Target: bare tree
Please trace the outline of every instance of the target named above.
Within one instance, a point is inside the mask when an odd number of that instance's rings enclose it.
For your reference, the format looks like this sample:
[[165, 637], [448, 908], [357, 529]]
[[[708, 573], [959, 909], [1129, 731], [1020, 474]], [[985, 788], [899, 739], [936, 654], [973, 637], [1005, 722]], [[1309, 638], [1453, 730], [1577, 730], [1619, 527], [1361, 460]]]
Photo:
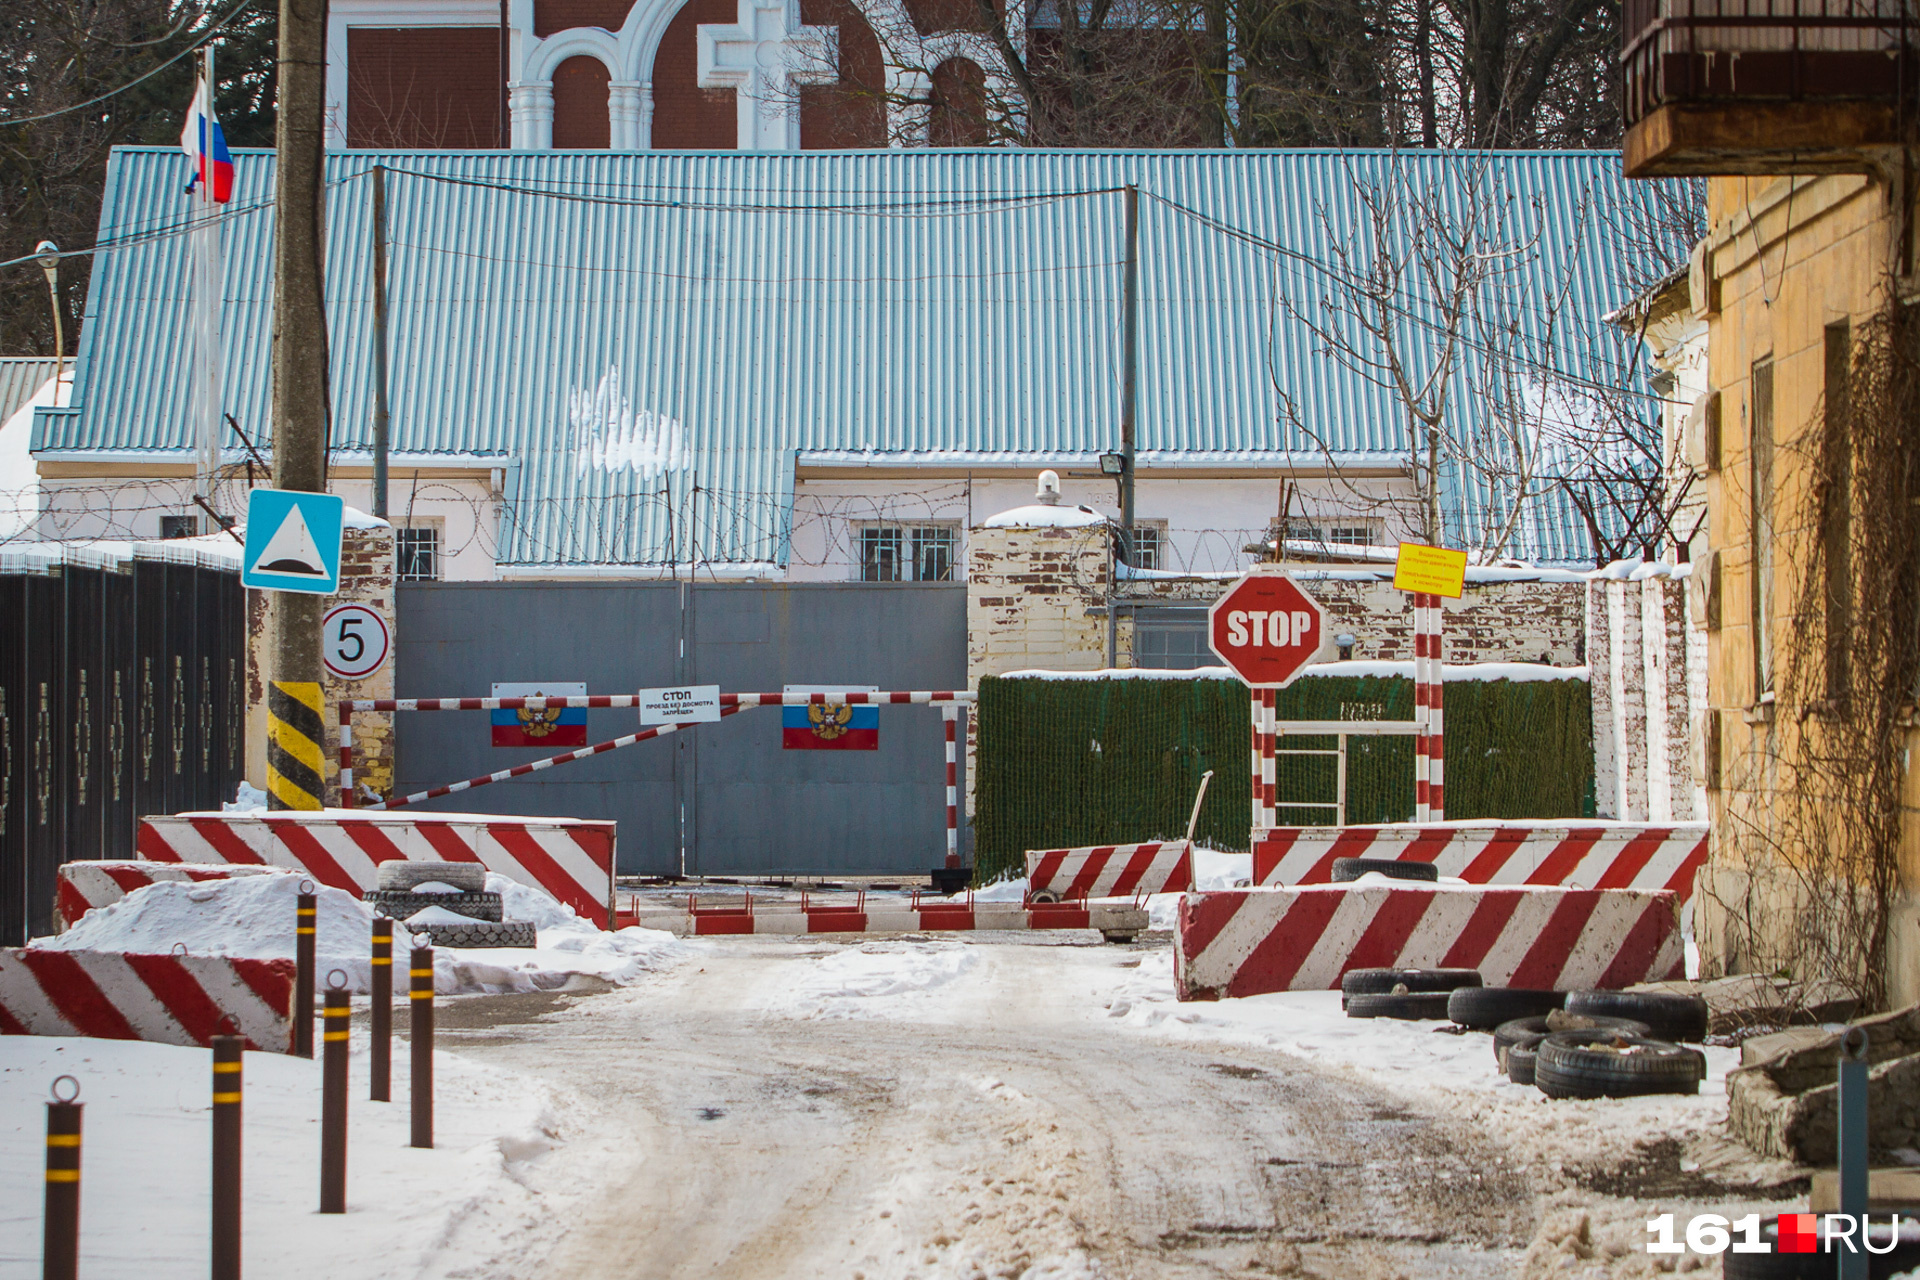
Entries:
[[[179, 0], [9, 0], [0, 24], [0, 218], [0, 260], [22, 256], [45, 237], [70, 250], [91, 246], [97, 225], [107, 154], [114, 145], [132, 143], [171, 143], [177, 140], [193, 80], [193, 58], [183, 58], [133, 87], [89, 106], [90, 100], [127, 85], [187, 48], [233, 5]], [[217, 108], [231, 146], [270, 145], [272, 136], [274, 11], [258, 1], [232, 18], [222, 30], [215, 63], [220, 80]], [[52, 325], [41, 272], [34, 265], [0, 273], [0, 354], [51, 354]], [[72, 257], [62, 266], [61, 281], [69, 349], [76, 342], [91, 263]]]

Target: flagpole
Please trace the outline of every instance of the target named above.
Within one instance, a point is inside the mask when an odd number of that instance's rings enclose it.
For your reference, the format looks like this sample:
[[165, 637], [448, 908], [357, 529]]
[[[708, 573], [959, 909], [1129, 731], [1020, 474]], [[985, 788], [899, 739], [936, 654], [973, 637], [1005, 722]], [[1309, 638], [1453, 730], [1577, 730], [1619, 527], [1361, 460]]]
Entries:
[[201, 180], [196, 184], [195, 218], [194, 329], [197, 360], [193, 402], [196, 464], [195, 489], [213, 506], [221, 433], [221, 347], [220, 312], [223, 289], [213, 167], [214, 49], [210, 43], [203, 52], [202, 80], [206, 109], [200, 121]]

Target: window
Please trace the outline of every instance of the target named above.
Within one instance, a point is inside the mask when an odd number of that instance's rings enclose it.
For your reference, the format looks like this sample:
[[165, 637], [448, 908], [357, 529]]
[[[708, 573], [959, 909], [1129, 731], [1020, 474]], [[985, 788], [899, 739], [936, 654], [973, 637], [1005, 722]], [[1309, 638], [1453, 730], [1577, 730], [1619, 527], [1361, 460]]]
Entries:
[[1132, 666], [1139, 668], [1189, 670], [1218, 663], [1208, 645], [1206, 616], [1203, 610], [1161, 609], [1142, 609], [1135, 613], [1132, 653]]
[[1316, 543], [1323, 547], [1378, 545], [1381, 533], [1380, 522], [1363, 518], [1331, 518], [1327, 523], [1296, 518], [1288, 519], [1286, 537], [1291, 541]]
[[160, 538], [166, 540], [196, 537], [199, 533], [199, 517], [195, 515], [161, 515], [160, 520]]
[[1328, 541], [1335, 544], [1370, 546], [1376, 544], [1375, 531], [1372, 526], [1363, 524], [1333, 525], [1328, 531]]
[[[1167, 529], [1163, 522], [1150, 523], [1135, 523], [1132, 532], [1133, 555], [1127, 562], [1136, 568], [1147, 570], [1158, 570], [1166, 567]], [[1119, 530], [1116, 524], [1114, 543], [1117, 553], [1120, 547]]]
[[411, 527], [396, 529], [396, 579], [400, 581], [434, 581], [442, 578], [441, 533], [439, 527]]
[[1754, 668], [1754, 702], [1758, 703], [1773, 687], [1771, 627], [1772, 618], [1771, 591], [1774, 574], [1773, 519], [1773, 369], [1770, 357], [1753, 364], [1749, 392], [1750, 529], [1751, 533], [1750, 583], [1750, 622]]
[[1851, 342], [1849, 324], [1842, 322], [1825, 329], [1825, 362], [1824, 417], [1827, 491], [1822, 531], [1825, 577], [1826, 697], [1837, 707], [1844, 706], [1850, 681], [1850, 645], [1852, 633], [1851, 499], [1852, 465], [1849, 414]]
[[862, 527], [859, 531], [862, 582], [947, 581], [952, 579], [957, 539], [957, 525], [877, 525]]

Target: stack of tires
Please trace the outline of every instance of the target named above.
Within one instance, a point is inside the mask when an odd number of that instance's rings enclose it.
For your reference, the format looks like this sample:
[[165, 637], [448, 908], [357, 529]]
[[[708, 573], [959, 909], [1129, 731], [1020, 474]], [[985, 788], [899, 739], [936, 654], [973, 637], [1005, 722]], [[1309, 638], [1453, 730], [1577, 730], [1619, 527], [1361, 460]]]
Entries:
[[1495, 1058], [1512, 1083], [1534, 1086], [1551, 1098], [1595, 1098], [1697, 1093], [1706, 1071], [1705, 1055], [1681, 1042], [1704, 1040], [1708, 1021], [1707, 1005], [1699, 997], [1649, 992], [1585, 991], [1568, 993], [1534, 993], [1544, 1004], [1549, 996], [1559, 1002], [1552, 1007], [1505, 1021], [1493, 1027]]
[[[425, 934], [435, 947], [493, 948], [506, 947], [533, 947], [538, 939], [535, 924], [525, 921], [505, 921], [502, 895], [485, 891], [485, 869], [480, 864], [407, 860], [392, 860], [378, 864], [376, 888], [363, 896], [376, 913], [402, 921], [414, 935]], [[434, 909], [464, 918], [457, 922], [444, 919], [415, 921], [417, 916]]]
[[1700, 997], [1656, 992], [1589, 991], [1567, 992], [1483, 986], [1481, 975], [1474, 970], [1369, 968], [1348, 971], [1342, 978], [1342, 1005], [1348, 1017], [1450, 1021], [1464, 1028], [1491, 1031], [1499, 1069], [1515, 1084], [1533, 1085], [1552, 1098], [1630, 1097], [1672, 1093], [1695, 1094], [1705, 1076], [1705, 1055], [1682, 1042], [1702, 1042], [1708, 1029], [1708, 1009]]

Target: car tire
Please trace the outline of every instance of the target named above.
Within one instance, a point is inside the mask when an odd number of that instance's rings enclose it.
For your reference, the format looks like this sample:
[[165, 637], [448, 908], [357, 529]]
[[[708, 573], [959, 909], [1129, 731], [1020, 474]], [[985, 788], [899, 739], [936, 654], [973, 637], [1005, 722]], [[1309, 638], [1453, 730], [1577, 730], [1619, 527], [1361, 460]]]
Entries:
[[422, 926], [417, 932], [425, 931], [435, 947], [470, 948], [507, 948], [532, 947], [537, 944], [537, 928], [530, 920], [499, 923], [475, 921], [471, 924], [439, 924]]
[[378, 864], [376, 871], [376, 889], [391, 891], [409, 891], [417, 884], [436, 881], [448, 884], [461, 892], [476, 893], [485, 891], [486, 868], [477, 862], [453, 862], [399, 859], [391, 859]]
[[[1836, 1255], [1822, 1252], [1787, 1254], [1778, 1252], [1777, 1221], [1768, 1220], [1761, 1223], [1760, 1238], [1773, 1252], [1758, 1254], [1738, 1254], [1729, 1250], [1721, 1256], [1724, 1280], [1826, 1280], [1834, 1274]], [[1892, 1276], [1910, 1271], [1920, 1265], [1920, 1241], [1904, 1241], [1887, 1254], [1869, 1254], [1868, 1273], [1870, 1280], [1889, 1280]], [[1875, 1233], [1876, 1244], [1885, 1237]]]
[[1431, 863], [1390, 859], [1355, 857], [1336, 858], [1332, 865], [1331, 879], [1335, 884], [1355, 881], [1367, 873], [1378, 873], [1388, 878], [1431, 883], [1438, 880], [1438, 868]]
[[1516, 1044], [1536, 1044], [1551, 1032], [1543, 1015], [1510, 1020], [1497, 1026], [1493, 1033], [1493, 1043], [1496, 1060], [1502, 1071], [1507, 1070], [1508, 1052]]
[[500, 894], [463, 892], [454, 894], [414, 893], [409, 891], [375, 890], [365, 894], [365, 900], [377, 913], [403, 922], [418, 912], [434, 906], [478, 921], [499, 922], [504, 919], [502, 898]]
[[1539, 1039], [1528, 1037], [1512, 1045], [1505, 1050], [1504, 1066], [1508, 1079], [1513, 1084], [1530, 1087], [1535, 1085], [1536, 1058]]
[[1448, 1007], [1448, 1016], [1456, 1024], [1475, 1029], [1490, 1030], [1515, 1019], [1541, 1017], [1563, 1006], [1565, 992], [1499, 987], [1463, 987], [1452, 992]]
[[1670, 1041], [1702, 1041], [1708, 1032], [1709, 1012], [1706, 1001], [1698, 996], [1662, 992], [1596, 991], [1571, 992], [1564, 1007], [1568, 1013], [1624, 1018], [1647, 1024], [1655, 1038]]
[[1447, 1017], [1448, 994], [1443, 992], [1389, 992], [1356, 994], [1348, 999], [1345, 1015], [1352, 1018], [1384, 1018], [1406, 1020], [1427, 1020], [1444, 1021]]
[[1707, 1070], [1702, 1052], [1664, 1041], [1603, 1030], [1552, 1033], [1536, 1046], [1535, 1084], [1544, 1094], [1557, 1099], [1621, 1098], [1665, 1094], [1696, 1094]]
[[1477, 987], [1481, 985], [1481, 976], [1478, 971], [1467, 969], [1415, 969], [1368, 968], [1351, 970], [1342, 976], [1341, 985], [1343, 997], [1350, 998], [1357, 995], [1390, 993], [1398, 986], [1411, 993], [1448, 993], [1463, 987]]

